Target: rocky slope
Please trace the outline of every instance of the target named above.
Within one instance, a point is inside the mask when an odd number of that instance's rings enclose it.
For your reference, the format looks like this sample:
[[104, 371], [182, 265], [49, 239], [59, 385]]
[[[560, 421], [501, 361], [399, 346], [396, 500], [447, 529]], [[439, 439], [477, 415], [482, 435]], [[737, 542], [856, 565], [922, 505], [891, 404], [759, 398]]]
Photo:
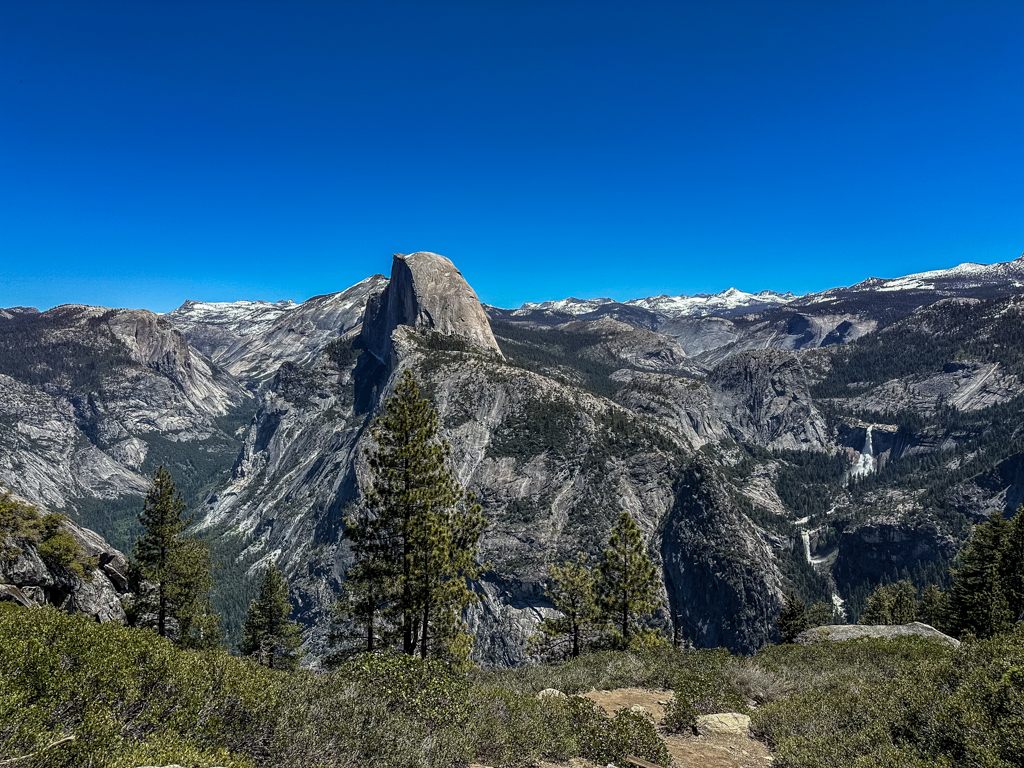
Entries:
[[[83, 613], [100, 621], [125, 621], [126, 616], [122, 600], [128, 591], [127, 562], [123, 555], [93, 531], [81, 527], [63, 518], [58, 531], [68, 534], [77, 545], [86, 567], [83, 573], [53, 561], [38, 543], [13, 538], [0, 529], [0, 601], [11, 602], [26, 607], [52, 605], [70, 612]], [[0, 489], [0, 504], [8, 503], [11, 498], [4, 489]]]
[[147, 472], [158, 462], [174, 463], [181, 454], [195, 452], [189, 463], [219, 455], [228, 466], [236, 449], [236, 439], [225, 431], [227, 417], [252, 399], [237, 382], [189, 345], [183, 336], [164, 320], [149, 312], [73, 306], [61, 306], [45, 312], [19, 312], [0, 319], [0, 426], [0, 477], [11, 489], [32, 502], [51, 509], [80, 512], [89, 505], [122, 503], [145, 492]]
[[368, 299], [383, 291], [387, 281], [381, 275], [375, 275], [343, 291], [311, 298], [299, 304], [288, 301], [275, 302], [186, 302], [165, 317], [197, 349], [245, 385], [254, 388], [271, 377], [283, 363], [306, 364], [318, 356], [328, 344], [358, 328]]

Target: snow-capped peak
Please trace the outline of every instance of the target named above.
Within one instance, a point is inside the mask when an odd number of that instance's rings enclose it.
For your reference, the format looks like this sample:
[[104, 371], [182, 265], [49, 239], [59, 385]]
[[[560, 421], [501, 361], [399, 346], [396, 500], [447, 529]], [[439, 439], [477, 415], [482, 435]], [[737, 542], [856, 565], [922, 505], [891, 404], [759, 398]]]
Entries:
[[625, 303], [674, 317], [687, 316], [699, 316], [741, 309], [756, 309], [762, 306], [785, 304], [796, 298], [792, 293], [780, 293], [772, 291], [763, 291], [756, 293], [749, 293], [733, 287], [716, 294], [705, 294], [670, 296], [665, 295], [632, 300]]
[[541, 302], [528, 302], [523, 304], [517, 312], [522, 313], [539, 310], [572, 315], [578, 315], [587, 314], [594, 311], [600, 307], [615, 302], [610, 298], [579, 299], [574, 297], [570, 297], [565, 299]]
[[620, 302], [607, 298], [582, 299], [571, 297], [565, 299], [541, 302], [529, 302], [522, 305], [516, 313], [523, 314], [534, 311], [543, 311], [571, 315], [589, 314], [604, 306], [619, 303], [652, 311], [671, 317], [698, 316], [749, 308], [756, 310], [760, 307], [788, 303], [796, 298], [795, 294], [766, 291], [750, 293], [732, 287], [716, 294], [676, 295], [661, 295]]
[[813, 299], [818, 296], [831, 296], [847, 291], [868, 291], [889, 292], [918, 290], [946, 292], [991, 286], [1018, 288], [1024, 287], [1024, 255], [1012, 261], [987, 264], [965, 262], [950, 268], [924, 271], [893, 278], [882, 278], [872, 277], [846, 288], [834, 288], [806, 298]]

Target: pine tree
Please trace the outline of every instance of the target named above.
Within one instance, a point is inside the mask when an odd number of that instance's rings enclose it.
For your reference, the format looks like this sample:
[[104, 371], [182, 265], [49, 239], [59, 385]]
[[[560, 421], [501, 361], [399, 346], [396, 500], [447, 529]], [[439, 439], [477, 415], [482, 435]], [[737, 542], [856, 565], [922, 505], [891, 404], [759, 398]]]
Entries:
[[197, 649], [206, 649], [219, 646], [223, 638], [219, 617], [212, 608], [210, 596], [213, 585], [212, 567], [209, 549], [202, 541], [193, 538], [183, 540], [180, 545], [179, 556], [173, 560], [171, 571], [173, 575], [168, 587], [178, 624], [177, 643], [183, 647]]
[[948, 595], [948, 626], [953, 633], [959, 635], [971, 633], [979, 637], [987, 637], [1006, 628], [1011, 619], [1010, 610], [1001, 577], [1000, 554], [1007, 539], [1009, 525], [1000, 513], [994, 513], [988, 520], [975, 526], [970, 538], [961, 551], [951, 572], [952, 580]]
[[335, 607], [337, 633], [332, 642], [336, 645], [342, 641], [341, 632], [352, 623], [362, 628], [362, 642], [355, 645], [357, 649], [374, 652], [382, 641], [386, 644], [389, 638], [381, 635], [388, 632], [393, 622], [393, 610], [400, 571], [394, 540], [385, 518], [369, 512], [366, 506], [360, 505], [346, 517], [346, 536], [350, 541], [355, 562], [347, 571], [342, 593]]
[[784, 595], [783, 605], [777, 621], [777, 626], [780, 638], [783, 642], [792, 643], [799, 634], [809, 628], [809, 622], [807, 614], [807, 607], [803, 600], [793, 591], [787, 591]]
[[1021, 507], [1010, 521], [1000, 553], [1000, 578], [1002, 583], [1010, 617], [1013, 621], [1024, 621], [1024, 507]]
[[479, 575], [478, 544], [484, 522], [480, 505], [460, 486], [449, 466], [450, 447], [440, 438], [438, 413], [422, 394], [413, 374], [405, 371], [372, 428], [375, 449], [370, 456], [371, 482], [361, 509], [348, 521], [355, 562], [346, 575], [353, 580], [349, 601], [353, 617], [365, 627], [368, 650], [375, 647], [380, 625], [394, 622], [403, 653], [427, 656], [433, 651], [456, 657], [468, 656], [468, 637], [462, 619], [465, 608], [477, 599], [469, 584]]
[[596, 580], [594, 572], [587, 564], [584, 556], [580, 555], [577, 560], [552, 565], [549, 572], [550, 578], [545, 595], [551, 600], [553, 605], [562, 615], [557, 618], [544, 619], [539, 628], [542, 633], [549, 637], [567, 637], [570, 658], [576, 658], [580, 655], [583, 636], [599, 615], [596, 599]]
[[905, 624], [914, 621], [918, 613], [916, 590], [912, 583], [906, 579], [891, 584], [878, 586], [868, 597], [860, 617], [860, 624], [882, 625]]
[[918, 607], [917, 620], [944, 631], [946, 624], [947, 601], [945, 593], [936, 585], [930, 584], [924, 588]]
[[183, 536], [186, 523], [184, 516], [185, 504], [176, 490], [170, 474], [162, 465], [156, 470], [139, 519], [143, 532], [136, 544], [133, 564], [134, 580], [138, 582], [136, 591], [139, 597], [133, 611], [139, 623], [154, 626], [160, 636], [173, 637], [179, 644], [189, 647], [210, 647], [220, 641], [219, 621], [211, 607], [209, 597], [212, 581], [208, 548], [201, 541]]
[[599, 568], [600, 576], [598, 585], [599, 603], [603, 614], [610, 623], [617, 627], [623, 645], [628, 645], [633, 625], [637, 620], [651, 613], [659, 604], [657, 571], [647, 552], [640, 530], [629, 511], [622, 511], [612, 531], [607, 546], [603, 553]]
[[240, 650], [243, 654], [256, 658], [261, 664], [276, 669], [294, 669], [301, 659], [301, 637], [299, 625], [291, 619], [291, 606], [288, 595], [288, 583], [280, 569], [275, 564], [267, 568], [258, 595], [251, 603], [245, 620]]
[[826, 602], [820, 601], [813, 603], [807, 607], [805, 618], [808, 628], [822, 626], [834, 623], [836, 612], [834, 604]]

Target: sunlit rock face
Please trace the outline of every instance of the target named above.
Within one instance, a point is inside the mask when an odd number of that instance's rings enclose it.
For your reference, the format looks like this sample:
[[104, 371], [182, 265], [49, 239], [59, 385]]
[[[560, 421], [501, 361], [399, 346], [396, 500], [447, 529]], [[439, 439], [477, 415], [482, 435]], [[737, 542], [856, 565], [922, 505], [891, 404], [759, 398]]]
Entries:
[[393, 259], [391, 279], [388, 287], [368, 304], [362, 334], [365, 348], [382, 362], [389, 361], [392, 353], [391, 335], [398, 326], [408, 326], [420, 331], [429, 331], [463, 340], [478, 349], [501, 354], [487, 317], [475, 293], [452, 262], [444, 256], [427, 252], [419, 252], [407, 255], [396, 254]]

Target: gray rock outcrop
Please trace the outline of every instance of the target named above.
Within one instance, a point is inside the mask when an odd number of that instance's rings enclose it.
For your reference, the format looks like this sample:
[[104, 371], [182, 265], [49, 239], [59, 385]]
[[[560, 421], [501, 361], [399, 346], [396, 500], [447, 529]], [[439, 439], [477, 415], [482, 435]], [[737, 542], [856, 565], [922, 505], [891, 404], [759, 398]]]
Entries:
[[918, 637], [938, 642], [953, 648], [959, 647], [960, 641], [941, 632], [926, 624], [919, 622], [914, 622], [903, 625], [827, 625], [809, 629], [797, 636], [796, 642], [800, 644], [811, 644], [825, 642], [841, 642], [869, 638], [891, 639], [902, 637]]
[[102, 622], [111, 621], [124, 622], [126, 617], [122, 599], [128, 592], [128, 564], [124, 555], [112, 547], [96, 533], [65, 519], [61, 526], [78, 544], [83, 554], [91, 563], [91, 567], [83, 577], [72, 570], [47, 562], [34, 544], [14, 541], [16, 556], [9, 558], [0, 557], [0, 601], [10, 601], [25, 607], [52, 605], [67, 611], [86, 615]]

